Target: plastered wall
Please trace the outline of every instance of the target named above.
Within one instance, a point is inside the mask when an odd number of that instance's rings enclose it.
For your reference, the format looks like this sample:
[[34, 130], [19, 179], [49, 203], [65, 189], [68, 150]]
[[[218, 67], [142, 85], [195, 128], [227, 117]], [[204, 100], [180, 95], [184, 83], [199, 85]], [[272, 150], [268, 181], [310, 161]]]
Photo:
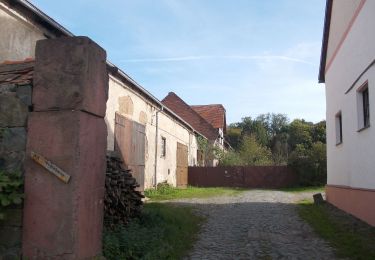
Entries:
[[[107, 144], [108, 150], [114, 150], [114, 120], [116, 112], [132, 120], [145, 125], [146, 131], [145, 164], [145, 188], [153, 187], [154, 181], [155, 150], [156, 144], [155, 140], [156, 128], [156, 112], [160, 109], [156, 105], [115, 78], [111, 76], [109, 82], [109, 97], [107, 103], [107, 109], [106, 120], [108, 131]], [[197, 143], [195, 135], [187, 127], [183, 125], [174, 118], [163, 111], [158, 113], [159, 126], [157, 142], [158, 147], [157, 162], [157, 182], [168, 181], [171, 185], [176, 185], [176, 162], [177, 142], [187, 146], [189, 153], [188, 157], [190, 166], [196, 165], [197, 147]], [[166, 138], [166, 157], [161, 157], [161, 137]]]
[[[360, 76], [375, 59], [375, 35], [373, 31], [373, 24], [375, 24], [375, 18], [373, 15], [375, 8], [375, 1], [368, 0], [364, 5], [337, 54], [326, 74], [327, 124], [327, 147], [328, 169], [328, 184], [347, 186], [356, 188], [375, 189], [375, 177], [374, 173], [375, 165], [375, 151], [374, 147], [375, 141], [375, 69], [372, 65], [360, 78]], [[370, 127], [361, 131], [358, 125], [358, 104], [357, 91], [365, 81], [368, 81], [370, 108]], [[340, 110], [342, 114], [342, 121], [343, 143], [336, 146], [335, 116]], [[345, 10], [348, 1], [339, 1], [335, 0], [333, 7], [333, 13], [338, 13], [341, 7]], [[343, 22], [333, 16], [331, 25], [334, 29], [337, 23]], [[334, 42], [329, 41], [329, 48], [333, 48]]]
[[7, 60], [22, 60], [29, 57], [34, 57], [34, 53], [36, 42], [41, 39], [45, 39], [43, 32], [33, 25], [28, 21], [17, 14], [13, 11], [8, 9], [4, 4], [0, 3], [0, 61]]

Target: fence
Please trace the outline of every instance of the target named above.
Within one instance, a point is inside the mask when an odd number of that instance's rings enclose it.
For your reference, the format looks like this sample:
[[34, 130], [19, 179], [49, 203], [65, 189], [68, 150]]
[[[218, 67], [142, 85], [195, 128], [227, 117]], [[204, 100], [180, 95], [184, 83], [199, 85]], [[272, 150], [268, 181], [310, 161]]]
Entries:
[[259, 188], [279, 188], [292, 186], [297, 184], [297, 176], [293, 170], [286, 166], [247, 166], [245, 167], [239, 166], [233, 167], [189, 167], [188, 174], [188, 184], [193, 186], [210, 187], [236, 187]]

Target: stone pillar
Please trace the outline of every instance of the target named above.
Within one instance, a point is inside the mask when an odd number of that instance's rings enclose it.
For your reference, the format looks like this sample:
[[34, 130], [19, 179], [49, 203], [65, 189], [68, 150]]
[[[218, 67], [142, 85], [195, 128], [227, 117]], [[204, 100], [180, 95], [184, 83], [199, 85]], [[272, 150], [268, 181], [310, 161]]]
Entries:
[[[108, 90], [108, 75], [106, 69], [106, 52], [98, 45], [86, 37], [68, 37], [55, 39], [42, 40], [37, 42], [34, 77], [33, 98], [34, 111], [29, 116], [25, 171], [25, 188], [23, 244], [23, 257], [30, 259], [84, 259], [100, 255], [102, 246], [103, 206], [104, 187], [106, 162], [105, 158], [107, 130], [104, 120]], [[71, 176], [70, 181], [66, 184], [36, 163], [30, 157], [31, 151], [40, 154]]]

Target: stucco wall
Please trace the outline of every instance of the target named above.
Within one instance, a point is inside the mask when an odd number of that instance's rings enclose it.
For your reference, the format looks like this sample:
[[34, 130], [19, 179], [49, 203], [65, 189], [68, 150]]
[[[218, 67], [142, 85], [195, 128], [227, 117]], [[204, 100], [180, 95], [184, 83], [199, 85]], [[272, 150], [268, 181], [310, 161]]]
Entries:
[[29, 57], [34, 57], [34, 52], [37, 39], [38, 40], [46, 38], [41, 31], [25, 19], [20, 16], [7, 8], [7, 7], [0, 2], [0, 62], [4, 60], [22, 60]]
[[361, 1], [362, 0], [334, 0], [332, 10], [331, 19], [335, 23], [331, 23], [330, 30], [329, 39], [330, 43], [328, 47], [327, 54], [327, 60], [328, 62], [331, 58], [342, 37], [352, 18]]
[[[132, 120], [145, 125], [146, 129], [145, 182], [145, 188], [152, 187], [154, 180], [155, 148], [156, 120], [156, 111], [159, 109], [154, 104], [143, 97], [115, 78], [111, 76], [109, 83], [109, 97], [107, 103], [106, 121], [108, 130], [107, 144], [108, 150], [114, 150], [114, 120], [116, 112]], [[189, 155], [189, 165], [192, 166], [196, 164], [197, 148], [197, 142], [194, 134], [176, 120], [164, 112], [159, 112], [159, 122], [157, 166], [157, 182], [168, 181], [171, 185], [176, 185], [176, 162], [177, 142], [184, 144], [188, 147]], [[161, 158], [161, 137], [166, 137], [166, 156]]]
[[[360, 188], [375, 189], [375, 177], [374, 173], [375, 165], [375, 151], [374, 147], [375, 141], [375, 68], [371, 67], [358, 81], [348, 93], [348, 89], [353, 85], [360, 75], [371, 63], [375, 58], [375, 35], [373, 29], [373, 24], [375, 24], [375, 18], [372, 11], [375, 10], [375, 1], [366, 1], [366, 2], [350, 30], [346, 39], [337, 53], [332, 65], [326, 73], [327, 125], [327, 146], [328, 168], [328, 184], [333, 185], [340, 185]], [[360, 132], [358, 126], [357, 89], [368, 79], [370, 107], [370, 127]], [[336, 146], [335, 116], [340, 110], [342, 114], [343, 138], [343, 143]], [[333, 9], [345, 8], [346, 1], [334, 1]], [[334, 28], [336, 23], [340, 23], [341, 19], [332, 19], [332, 24]], [[334, 12], [339, 12], [339, 10], [334, 10]], [[333, 44], [330, 40], [329, 45]]]
[[[146, 125], [146, 136], [145, 187], [150, 187], [154, 184], [155, 140], [155, 118], [156, 108], [153, 104], [137, 94], [112, 76], [109, 83], [109, 96], [107, 104], [107, 112], [106, 121], [108, 129], [108, 136], [107, 143], [109, 151], [114, 149], [114, 129], [115, 111], [135, 121]], [[32, 23], [22, 16], [0, 3], [0, 62], [4, 60], [22, 60], [26, 58], [35, 56], [34, 51], [37, 40], [46, 38], [41, 29], [32, 24]], [[159, 146], [158, 150], [160, 154], [160, 143], [161, 135], [167, 139], [167, 154], [165, 158], [161, 158], [158, 154], [158, 183], [165, 180], [174, 185], [176, 184], [176, 157], [177, 141], [187, 146], [189, 151], [189, 166], [196, 166], [197, 157], [197, 142], [194, 134], [188, 131], [188, 129], [162, 111], [159, 115]]]

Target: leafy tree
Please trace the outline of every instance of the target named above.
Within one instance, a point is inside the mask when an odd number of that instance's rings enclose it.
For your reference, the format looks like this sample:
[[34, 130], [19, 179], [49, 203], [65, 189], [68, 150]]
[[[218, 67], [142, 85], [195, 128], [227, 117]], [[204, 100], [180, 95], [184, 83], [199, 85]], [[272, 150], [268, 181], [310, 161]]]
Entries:
[[252, 166], [253, 165], [272, 165], [272, 154], [269, 148], [263, 146], [258, 143], [255, 137], [251, 135], [252, 136], [245, 136], [242, 143], [239, 154], [243, 164], [244, 165]]
[[292, 150], [294, 150], [299, 143], [307, 148], [311, 147], [312, 143], [312, 134], [311, 136], [312, 130], [312, 123], [309, 123], [303, 120], [297, 119], [291, 123], [289, 127], [290, 143]]
[[223, 155], [220, 159], [219, 165], [222, 166], [239, 166], [243, 165], [243, 163], [241, 158], [238, 152], [231, 150], [227, 152], [223, 154]]
[[314, 124], [312, 130], [312, 138], [314, 143], [316, 142], [320, 142], [325, 144], [326, 142], [326, 121], [321, 121], [321, 122]]
[[226, 139], [233, 149], [235, 150], [239, 149], [239, 148], [241, 144], [241, 139], [242, 139], [241, 135], [242, 129], [238, 127], [232, 127], [230, 126], [227, 128]]
[[307, 148], [302, 144], [297, 144], [295, 149], [290, 156], [288, 164], [295, 170], [299, 177], [299, 181], [300, 185], [305, 186], [310, 186], [321, 185], [326, 183], [327, 170], [326, 165], [326, 145], [320, 142], [312, 144], [311, 148]]

